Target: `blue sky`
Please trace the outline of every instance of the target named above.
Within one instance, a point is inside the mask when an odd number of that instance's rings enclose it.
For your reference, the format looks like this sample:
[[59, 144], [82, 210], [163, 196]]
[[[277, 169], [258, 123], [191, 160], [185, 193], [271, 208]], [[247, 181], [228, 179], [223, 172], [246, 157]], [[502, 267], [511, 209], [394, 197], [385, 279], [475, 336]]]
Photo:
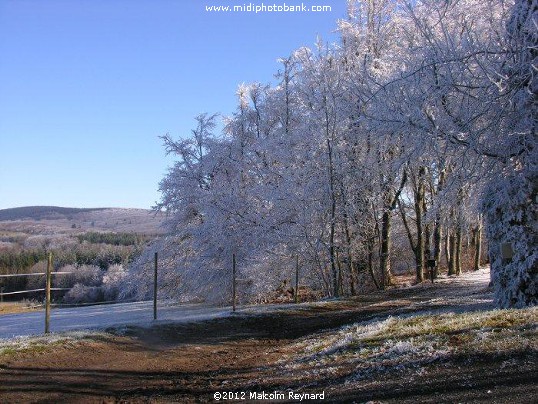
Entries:
[[[345, 16], [345, 0], [304, 0], [305, 5], [331, 5], [333, 11], [321, 13], [211, 13], [205, 11], [205, 5], [260, 5], [263, 1], [209, 0], [33, 0], [0, 0], [0, 208], [33, 205], [52, 205], [76, 207], [128, 207], [149, 208], [159, 199], [158, 184], [172, 160], [165, 158], [160, 135], [169, 133], [176, 137], [188, 135], [194, 123], [193, 117], [202, 112], [232, 113], [236, 104], [235, 92], [238, 84], [251, 81], [270, 82], [279, 66], [276, 60], [303, 45], [312, 46], [318, 34], [331, 43], [334, 39], [335, 20]], [[271, 0], [263, 3], [297, 5], [302, 1]]]

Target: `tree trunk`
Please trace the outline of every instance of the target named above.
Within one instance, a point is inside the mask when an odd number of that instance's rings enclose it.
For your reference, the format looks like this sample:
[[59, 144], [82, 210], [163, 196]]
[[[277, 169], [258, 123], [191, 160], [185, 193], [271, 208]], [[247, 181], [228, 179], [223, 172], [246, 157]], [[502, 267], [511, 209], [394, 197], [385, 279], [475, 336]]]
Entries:
[[399, 198], [407, 180], [407, 171], [404, 169], [399, 187], [399, 188], [394, 194], [393, 191], [388, 191], [385, 197], [385, 203], [384, 210], [382, 215], [381, 236], [380, 260], [381, 278], [381, 282], [382, 290], [393, 283], [390, 258], [391, 244], [392, 211], [396, 208]]
[[456, 248], [456, 236], [453, 230], [451, 230], [448, 236], [448, 234], [447, 233], [448, 244], [447, 249], [449, 250], [449, 254], [447, 255], [448, 267], [448, 275], [456, 275], [456, 253], [457, 255]]
[[367, 243], [368, 253], [368, 270], [377, 289], [381, 289], [380, 285], [376, 279], [374, 271], [373, 261], [374, 251], [374, 243], [369, 242]]
[[[338, 272], [336, 264], [335, 249], [335, 232], [336, 210], [336, 197], [334, 183], [334, 173], [332, 149], [331, 143], [329, 138], [327, 138], [327, 147], [329, 163], [329, 181], [331, 204], [329, 249], [333, 291], [333, 297], [339, 297], [338, 278]], [[329, 132], [327, 127], [327, 136]]]
[[343, 273], [341, 263], [338, 252], [336, 254], [337, 259], [338, 279], [338, 295], [340, 296], [344, 296], [345, 294], [344, 290]]
[[357, 294], [357, 290], [356, 288], [358, 283], [357, 278], [357, 271], [355, 265], [353, 264], [351, 255], [349, 252], [348, 257], [348, 262], [347, 264], [348, 270], [350, 277], [350, 292], [352, 296], [356, 296]]
[[461, 228], [458, 226], [456, 233], [455, 260], [455, 269], [456, 275], [461, 275], [462, 271], [461, 260], [462, 238], [462, 235]]
[[352, 296], [356, 296], [356, 288], [357, 278], [356, 269], [354, 265], [352, 260], [351, 241], [352, 237], [351, 232], [349, 226], [348, 215], [347, 210], [348, 206], [346, 194], [344, 184], [342, 180], [339, 181], [341, 192], [341, 199], [343, 207], [343, 216], [344, 232], [346, 239], [347, 268], [349, 276], [349, 280], [350, 292]]
[[475, 246], [474, 267], [474, 271], [478, 271], [480, 267], [481, 250], [482, 232], [481, 223], [479, 222], [475, 230]]
[[330, 258], [331, 272], [333, 297], [339, 297], [338, 288], [338, 272], [336, 263], [334, 243], [334, 229], [331, 229], [331, 240], [330, 242], [331, 244], [329, 248]]
[[[434, 278], [437, 278], [439, 275], [439, 271], [441, 255], [441, 246], [443, 235], [443, 230], [441, 222], [441, 214], [438, 210], [436, 217], [434, 225], [433, 244], [433, 248], [434, 260], [436, 261], [436, 265], [434, 269]], [[439, 179], [436, 194], [442, 191], [445, 181], [446, 175], [446, 171], [444, 167], [439, 174]], [[447, 266], [448, 268], [449, 252], [448, 247], [445, 242], [445, 253], [447, 260]], [[448, 237], [447, 240], [448, 243]]]
[[449, 234], [450, 230], [447, 230], [447, 232], [445, 236], [444, 250], [445, 254], [446, 265], [448, 270], [450, 270], [451, 254], [450, 256], [451, 251], [450, 246], [450, 239]]
[[422, 166], [419, 171], [419, 177], [413, 189], [414, 199], [415, 224], [416, 236], [416, 241], [414, 240], [413, 233], [408, 222], [405, 208], [400, 200], [398, 204], [402, 219], [409, 241], [410, 245], [415, 257], [416, 282], [420, 283], [424, 281], [424, 276], [426, 253], [425, 249], [427, 240], [429, 236], [425, 234], [425, 227], [423, 224], [423, 220], [425, 209], [425, 190], [423, 178], [425, 170]]
[[381, 269], [381, 288], [384, 289], [392, 283], [390, 255], [391, 245], [391, 211], [385, 211], [382, 216], [381, 241], [380, 265]]
[[416, 279], [418, 283], [424, 282], [424, 270], [425, 248], [424, 229], [423, 222], [424, 210], [425, 188], [424, 182], [425, 168], [420, 166], [417, 188], [415, 195], [415, 209], [416, 221], [417, 237], [415, 257], [416, 257]]
[[436, 265], [434, 269], [434, 278], [438, 278], [438, 269], [440, 264], [441, 252], [442, 231], [442, 227], [440, 223], [440, 219], [437, 218], [434, 226], [433, 243], [433, 258], [436, 262]]

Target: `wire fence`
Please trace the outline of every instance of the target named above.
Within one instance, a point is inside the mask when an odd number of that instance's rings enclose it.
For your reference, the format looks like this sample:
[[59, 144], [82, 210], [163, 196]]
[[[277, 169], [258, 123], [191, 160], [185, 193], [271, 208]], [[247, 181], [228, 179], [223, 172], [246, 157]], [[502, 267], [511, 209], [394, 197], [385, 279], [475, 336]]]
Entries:
[[[18, 274], [14, 274], [0, 275], [0, 278], [4, 278], [21, 277], [40, 276], [43, 276], [48, 274], [46, 272], [44, 273], [36, 273]], [[59, 275], [70, 274], [74, 274], [74, 272], [52, 272], [52, 275]]]
[[[3, 301], [4, 296], [9, 296], [35, 293], [39, 292], [43, 292], [47, 290], [46, 288], [41, 288], [24, 290], [16, 291], [4, 292], [4, 288], [0, 286], [0, 300]], [[43, 273], [39, 273], [17, 274], [12, 274], [0, 275], [0, 280], [6, 278], [18, 278], [22, 277], [43, 276], [47, 276], [47, 272]], [[67, 272], [52, 272], [51, 275], [63, 275], [72, 274], [75, 272]], [[53, 291], [66, 291], [71, 288], [55, 288], [51, 287], [50, 290]]]
[[[48, 289], [44, 288], [40, 288], [38, 289], [34, 289], [21, 291], [7, 292], [1, 292], [0, 295], [3, 296], [8, 296], [20, 294], [34, 293], [39, 292], [45, 291]], [[48, 290], [53, 291], [63, 291], [70, 290], [70, 288], [51, 288]]]
[[[0, 275], [0, 279], [5, 278], [46, 276], [46, 284], [45, 288], [37, 288], [24, 290], [5, 292], [0, 287], [0, 301], [3, 302], [4, 296], [11, 296], [34, 293], [45, 292], [44, 304], [39, 304], [31, 306], [33, 308], [45, 307], [45, 334], [49, 333], [50, 327], [50, 311], [52, 307], [78, 307], [100, 305], [107, 305], [121, 303], [130, 303], [140, 301], [135, 299], [118, 301], [105, 301], [86, 303], [52, 303], [51, 296], [51, 292], [56, 291], [67, 291], [72, 288], [66, 288], [52, 287], [52, 276], [75, 274], [71, 271], [52, 272], [52, 253], [48, 254], [47, 272], [39, 273], [17, 274], [12, 274]], [[237, 295], [237, 285], [248, 280], [237, 278], [236, 263], [236, 258], [234, 253], [232, 259], [232, 289], [231, 293], [232, 309], [234, 313], [236, 311]], [[153, 287], [153, 319], [157, 321], [158, 263], [158, 253], [155, 253], [153, 262], [154, 266]], [[297, 255], [296, 259], [294, 299], [295, 303], [299, 303], [299, 259]]]
[[[31, 308], [36, 308], [45, 307], [45, 334], [49, 333], [50, 329], [50, 312], [52, 307], [76, 307], [96, 305], [105, 305], [119, 303], [118, 301], [106, 301], [87, 303], [52, 303], [51, 292], [56, 291], [67, 291], [72, 288], [66, 288], [52, 287], [52, 277], [59, 275], [68, 275], [76, 273], [71, 271], [52, 272], [53, 263], [52, 258], [52, 253], [48, 253], [47, 272], [38, 273], [12, 274], [0, 275], [0, 280], [6, 278], [32, 277], [37, 276], [46, 276], [46, 284], [44, 288], [38, 288], [23, 290], [4, 292], [4, 288], [0, 286], [0, 302], [3, 303], [5, 296], [12, 296], [44, 292], [45, 294], [44, 304], [39, 304], [31, 306]], [[153, 319], [157, 320], [157, 301], [158, 261], [158, 254], [155, 252], [154, 263], [154, 280]], [[135, 302], [135, 299], [120, 301], [123, 303]]]

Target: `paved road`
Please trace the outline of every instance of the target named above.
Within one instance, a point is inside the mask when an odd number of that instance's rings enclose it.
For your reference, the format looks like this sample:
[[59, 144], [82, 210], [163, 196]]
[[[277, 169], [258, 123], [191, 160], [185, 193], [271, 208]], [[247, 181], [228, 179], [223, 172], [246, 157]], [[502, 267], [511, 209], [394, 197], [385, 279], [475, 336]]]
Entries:
[[[114, 327], [128, 324], [149, 325], [153, 323], [153, 302], [135, 302], [118, 304], [57, 309], [52, 309], [50, 323], [51, 332], [57, 332], [75, 330]], [[23, 313], [0, 316], [0, 339], [42, 334], [44, 330], [44, 323], [45, 311]], [[177, 321], [190, 321], [208, 319], [230, 315], [230, 308], [214, 307], [210, 308], [199, 305], [176, 305], [162, 304], [158, 309], [158, 322]]]

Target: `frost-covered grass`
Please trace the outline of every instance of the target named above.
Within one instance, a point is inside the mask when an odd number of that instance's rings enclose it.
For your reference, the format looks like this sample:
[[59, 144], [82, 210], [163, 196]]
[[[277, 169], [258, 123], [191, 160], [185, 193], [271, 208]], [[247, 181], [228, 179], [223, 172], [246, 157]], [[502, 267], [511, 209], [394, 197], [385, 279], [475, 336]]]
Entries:
[[41, 336], [27, 337], [20, 337], [4, 340], [0, 338], [0, 360], [18, 353], [37, 353], [46, 352], [58, 346], [72, 347], [84, 340], [93, 340], [102, 338], [106, 338], [108, 334], [102, 332], [90, 331], [73, 331], [75, 332], [57, 333]]
[[300, 354], [292, 358], [287, 358], [285, 367], [291, 371], [303, 370], [310, 374], [327, 375], [334, 373], [338, 369], [353, 374], [352, 380], [362, 379], [373, 373], [391, 370], [398, 371], [408, 368], [415, 368], [420, 372], [425, 365], [433, 362], [447, 360], [457, 356], [468, 356], [490, 354], [509, 354], [513, 352], [538, 352], [538, 307], [520, 310], [494, 310], [477, 312], [434, 314], [425, 314], [403, 317], [394, 317], [357, 324], [306, 339], [296, 345], [294, 350]]

